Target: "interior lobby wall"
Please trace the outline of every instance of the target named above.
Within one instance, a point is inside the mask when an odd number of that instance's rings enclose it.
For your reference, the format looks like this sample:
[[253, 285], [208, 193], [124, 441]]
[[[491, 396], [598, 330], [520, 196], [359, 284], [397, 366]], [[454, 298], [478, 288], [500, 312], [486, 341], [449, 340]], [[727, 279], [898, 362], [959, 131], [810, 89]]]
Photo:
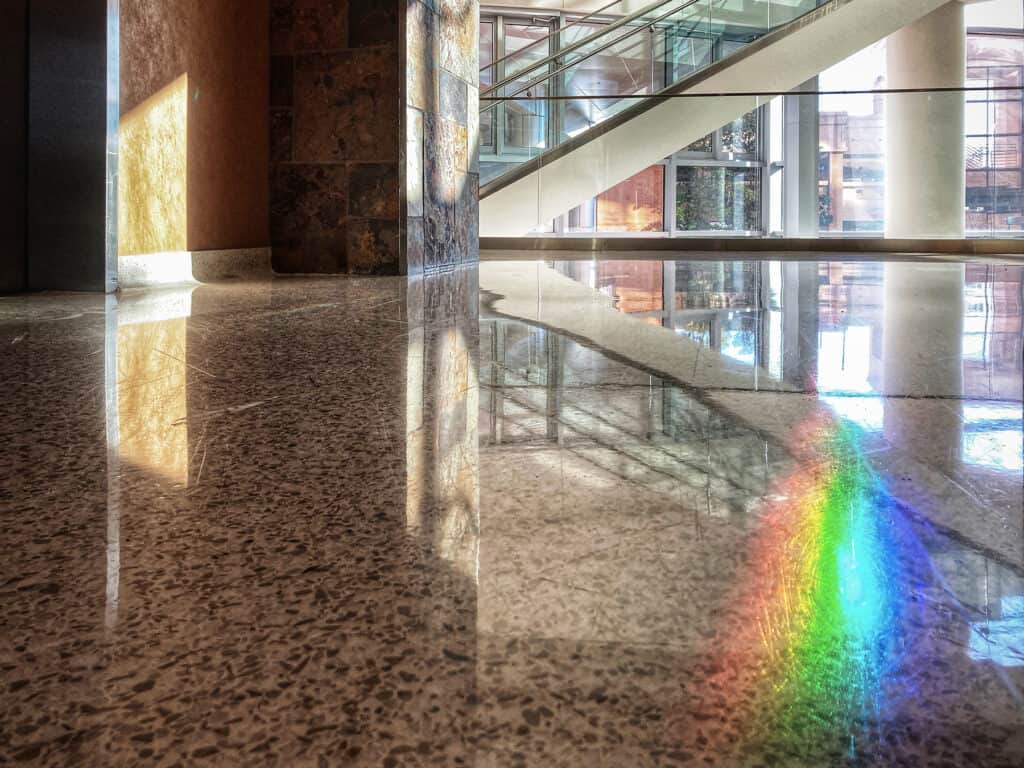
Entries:
[[269, 185], [264, 160], [268, 155], [269, 0], [139, 0], [121, 3], [121, 89], [120, 255], [184, 250], [199, 251], [257, 248], [269, 243]]
[[0, 243], [4, 244], [0, 252], [0, 293], [23, 290], [25, 283], [25, 187], [27, 47], [27, 0], [6, 0], [0, 8], [0, 50], [5, 51], [4, 65], [0, 70], [0, 94], [4, 107], [0, 112], [0, 155], [3, 159], [4, 177], [0, 187]]

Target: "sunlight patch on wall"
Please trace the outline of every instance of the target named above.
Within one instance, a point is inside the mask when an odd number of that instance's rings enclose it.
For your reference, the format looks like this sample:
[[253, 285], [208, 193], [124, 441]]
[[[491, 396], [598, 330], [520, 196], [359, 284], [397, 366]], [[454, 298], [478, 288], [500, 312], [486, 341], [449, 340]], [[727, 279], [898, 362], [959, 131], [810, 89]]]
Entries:
[[188, 77], [184, 74], [121, 118], [119, 134], [120, 151], [118, 220], [119, 256], [187, 250], [187, 153]]

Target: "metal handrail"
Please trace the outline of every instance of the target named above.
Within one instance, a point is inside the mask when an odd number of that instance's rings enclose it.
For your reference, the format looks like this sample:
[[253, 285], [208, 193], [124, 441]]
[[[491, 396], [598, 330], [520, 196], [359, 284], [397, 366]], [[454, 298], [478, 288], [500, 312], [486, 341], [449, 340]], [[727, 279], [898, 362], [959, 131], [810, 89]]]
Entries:
[[[537, 62], [525, 69], [494, 84], [480, 94], [482, 96], [515, 81], [524, 73], [549, 64], [589, 43], [599, 36], [607, 34], [634, 22], [642, 16], [671, 2], [671, 0], [660, 0], [647, 6], [633, 14], [622, 18], [589, 36], [560, 50], [544, 59]], [[671, 12], [679, 11], [702, 0], [687, 0], [684, 5], [677, 8]], [[640, 28], [641, 29], [649, 27], [651, 22]]]
[[[642, 26], [631, 29], [614, 40], [553, 71], [545, 73], [534, 80], [524, 84], [510, 94], [499, 98], [503, 100], [507, 100], [546, 81], [551, 79], [636, 34], [644, 31], [662, 21], [666, 18], [701, 1], [699, 0], [686, 0], [683, 4], [647, 22]], [[482, 114], [494, 108], [500, 102], [492, 97], [486, 96], [500, 86], [496, 85], [480, 95], [481, 100], [488, 100], [488, 104], [480, 110]], [[530, 69], [535, 69], [541, 65], [540, 61], [536, 66]], [[664, 5], [668, 3], [660, 3], [657, 5]], [[515, 77], [509, 80], [515, 81]]]

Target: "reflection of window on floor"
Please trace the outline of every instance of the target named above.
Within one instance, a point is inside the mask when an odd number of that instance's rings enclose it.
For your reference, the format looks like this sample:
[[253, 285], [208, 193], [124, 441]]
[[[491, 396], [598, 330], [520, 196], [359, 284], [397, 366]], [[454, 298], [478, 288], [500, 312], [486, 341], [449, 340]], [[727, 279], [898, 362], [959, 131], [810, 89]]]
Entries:
[[711, 347], [711, 328], [712, 324], [709, 319], [708, 321], [692, 321], [684, 323], [675, 328], [675, 332], [680, 336], [697, 342], [705, 347]]
[[869, 380], [871, 366], [872, 344], [872, 330], [870, 326], [864, 325], [823, 331], [819, 335], [818, 368], [817, 383], [819, 391], [823, 393], [869, 393], [874, 390]]
[[1020, 472], [1024, 467], [1024, 432], [1022, 428], [1022, 410], [1020, 405], [985, 404], [965, 404], [963, 412], [964, 429], [963, 446], [963, 460], [972, 465], [1004, 472]]
[[1021, 392], [1021, 380], [1024, 369], [1024, 311], [1021, 306], [1024, 293], [1024, 268], [1012, 266], [968, 265], [966, 269], [965, 300], [965, 312], [962, 342], [964, 365], [964, 379], [966, 391], [990, 397], [1019, 399]]
[[664, 262], [600, 261], [597, 267], [596, 285], [601, 292], [616, 298], [616, 308], [620, 311], [630, 314], [663, 310], [663, 284]]
[[730, 313], [723, 324], [721, 352], [723, 356], [752, 366], [756, 361], [757, 323], [757, 315], [736, 314]]
[[974, 661], [990, 661], [1004, 667], [1024, 667], [1024, 596], [1008, 596], [1001, 599], [1000, 618], [971, 624], [969, 656]]
[[869, 431], [882, 431], [884, 419], [884, 404], [881, 398], [873, 394], [875, 390], [870, 381], [873, 346], [872, 340], [873, 330], [870, 325], [843, 326], [819, 332], [817, 383], [820, 401], [826, 404], [838, 415]]

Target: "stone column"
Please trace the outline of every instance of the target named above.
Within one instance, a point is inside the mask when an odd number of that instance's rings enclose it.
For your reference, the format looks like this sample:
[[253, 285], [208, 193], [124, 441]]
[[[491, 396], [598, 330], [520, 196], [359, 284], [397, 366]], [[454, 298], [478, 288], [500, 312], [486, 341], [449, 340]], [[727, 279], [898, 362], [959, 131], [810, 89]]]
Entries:
[[404, 201], [404, 266], [410, 274], [441, 272], [478, 261], [479, 202], [478, 128], [479, 120], [479, 3], [474, 0], [439, 0], [432, 2], [405, 0], [405, 146], [402, 160]]
[[427, 273], [477, 261], [478, 1], [467, 0], [271, 0], [271, 228], [275, 269], [286, 272]]
[[[964, 232], [965, 187], [964, 128], [964, 94], [955, 93], [891, 94], [887, 97], [886, 132], [886, 236], [893, 237], [960, 238]], [[963, 87], [965, 80], [965, 31], [963, 6], [958, 2], [951, 2], [890, 36], [887, 41], [887, 84], [889, 88]]]

